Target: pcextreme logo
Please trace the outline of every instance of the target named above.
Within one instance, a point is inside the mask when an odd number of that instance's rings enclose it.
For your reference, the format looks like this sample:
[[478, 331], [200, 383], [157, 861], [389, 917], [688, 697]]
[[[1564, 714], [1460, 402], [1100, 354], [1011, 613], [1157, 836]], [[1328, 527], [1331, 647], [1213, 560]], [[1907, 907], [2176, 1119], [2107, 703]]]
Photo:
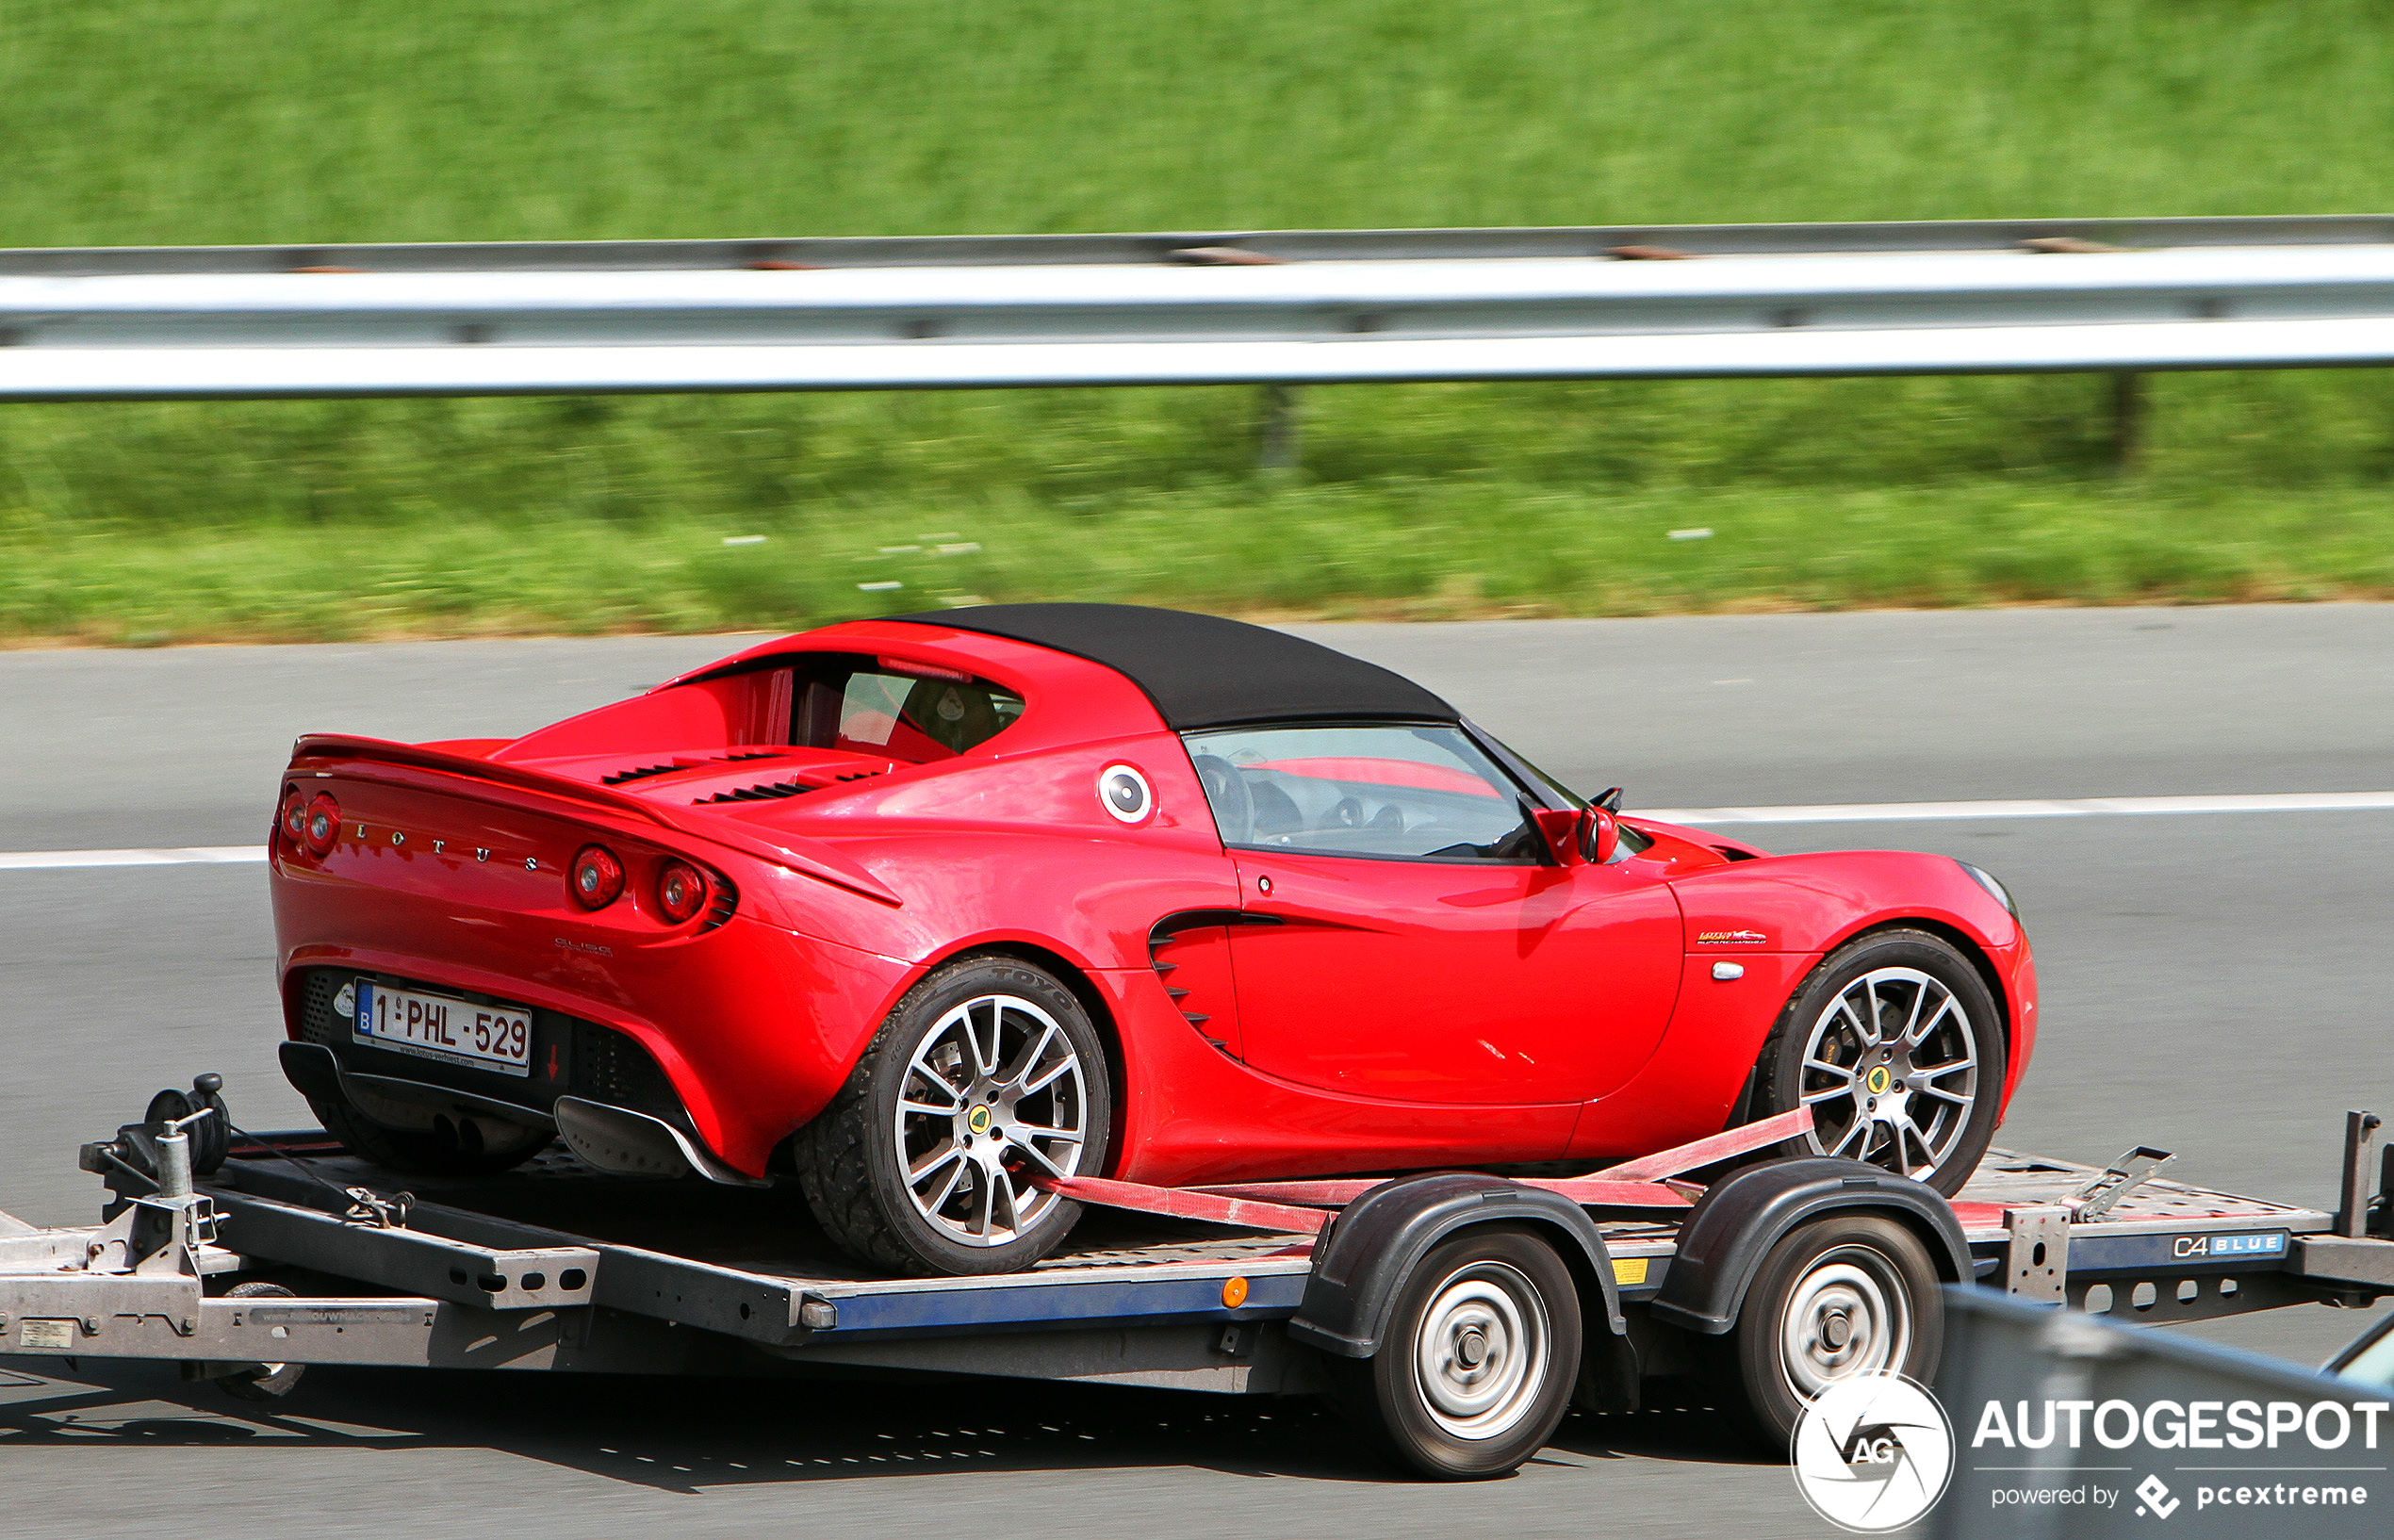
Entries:
[[1955, 1465], [1955, 1438], [1942, 1406], [1926, 1388], [1903, 1375], [1865, 1369], [1832, 1384], [1801, 1414], [1790, 1450], [1797, 1486], [1813, 1510], [1838, 1527], [1859, 1533], [1878, 1533], [1902, 1528], [1925, 1515], [1944, 1492]]

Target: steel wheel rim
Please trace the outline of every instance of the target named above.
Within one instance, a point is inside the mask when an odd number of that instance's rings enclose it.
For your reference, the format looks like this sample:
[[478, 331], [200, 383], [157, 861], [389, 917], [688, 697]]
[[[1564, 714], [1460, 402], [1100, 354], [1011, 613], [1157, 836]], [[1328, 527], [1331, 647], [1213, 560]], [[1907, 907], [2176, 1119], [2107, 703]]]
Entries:
[[950, 1240], [981, 1249], [1005, 1246], [1040, 1222], [1060, 1199], [1033, 1181], [1075, 1174], [1089, 1138], [1088, 1077], [1070, 1035], [1051, 1013], [1022, 996], [992, 992], [951, 1007], [922, 1035], [908, 1061], [894, 1119], [900, 1180], [919, 1217]]
[[1892, 1265], [1881, 1253], [1864, 1246], [1839, 1247], [1815, 1261], [1792, 1291], [1780, 1321], [1780, 1362], [1791, 1387], [1805, 1401], [1814, 1400], [1831, 1384], [1863, 1370], [1895, 1371], [1906, 1359], [1911, 1329], [1910, 1305]]
[[1543, 1299], [1524, 1273], [1505, 1263], [1481, 1261], [1459, 1270], [1435, 1287], [1415, 1336], [1415, 1375], [1425, 1410], [1434, 1423], [1455, 1438], [1478, 1441], [1502, 1436], [1531, 1414], [1548, 1376], [1551, 1329]]
[[1925, 1181], [1948, 1160], [1968, 1129], [1979, 1094], [1979, 1055], [1975, 1024], [1952, 990], [1932, 975], [1909, 967], [1875, 969], [1847, 983], [1809, 1027], [1799, 1076], [1799, 1099], [1815, 1116], [1810, 1141], [1818, 1153], [1857, 1158]]

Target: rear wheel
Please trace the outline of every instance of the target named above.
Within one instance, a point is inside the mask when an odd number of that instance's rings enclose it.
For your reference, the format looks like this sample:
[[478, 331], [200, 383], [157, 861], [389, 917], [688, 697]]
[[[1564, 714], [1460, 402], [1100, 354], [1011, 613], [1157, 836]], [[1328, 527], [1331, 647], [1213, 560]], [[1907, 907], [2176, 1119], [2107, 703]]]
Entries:
[[555, 1137], [549, 1132], [494, 1119], [376, 1099], [370, 1113], [346, 1099], [325, 1100], [310, 1097], [308, 1103], [324, 1128], [353, 1155], [387, 1170], [404, 1173], [454, 1177], [493, 1175], [514, 1169], [547, 1148]]
[[1943, 1302], [1939, 1275], [1921, 1239], [1903, 1224], [1878, 1216], [1831, 1215], [1796, 1228], [1775, 1245], [1755, 1272], [1731, 1332], [1707, 1340], [1714, 1403], [1770, 1451], [1787, 1450], [1803, 1408], [1835, 1383], [1864, 1371], [1894, 1372], [1925, 1384], [1934, 1375], [1942, 1352]]
[[910, 1273], [961, 1275], [1013, 1271], [1030, 1266], [1058, 1246], [1078, 1217], [1079, 1206], [1041, 1185], [1050, 1178], [1098, 1173], [1104, 1167], [1114, 1106], [1103, 1043], [1081, 1003], [1063, 983], [1041, 969], [1007, 958], [965, 959], [935, 972], [898, 1002], [843, 1089], [794, 1141], [798, 1175], [810, 1205], [833, 1241], [861, 1261]]
[[1547, 1243], [1521, 1230], [1493, 1229], [1470, 1233], [1433, 1249], [1409, 1276], [1393, 1305], [1379, 1352], [1368, 1359], [1332, 1359], [1335, 1393], [1351, 1420], [1383, 1456], [1421, 1475], [1443, 1480], [1479, 1479], [1507, 1474], [1545, 1446], [1567, 1409], [1580, 1368], [1582, 1327], [1577, 1290], [1568, 1270]]
[[1922, 930], [1894, 929], [1865, 934], [1829, 956], [1797, 990], [1759, 1057], [1756, 1079], [1758, 1117], [1811, 1107], [1814, 1120], [1813, 1133], [1783, 1148], [1786, 1154], [1823, 1154], [1859, 1159], [1922, 1181], [1948, 1197], [1959, 1192], [1976, 1169], [1992, 1138], [2006, 1073], [2008, 1044], [1995, 1000], [1975, 967], [1949, 942]]

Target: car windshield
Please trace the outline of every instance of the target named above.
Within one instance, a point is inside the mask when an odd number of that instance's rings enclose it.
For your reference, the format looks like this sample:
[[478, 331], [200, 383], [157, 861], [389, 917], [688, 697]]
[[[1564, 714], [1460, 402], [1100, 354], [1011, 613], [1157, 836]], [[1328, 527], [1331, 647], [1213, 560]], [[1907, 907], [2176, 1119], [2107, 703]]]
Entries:
[[870, 754], [918, 763], [952, 757], [990, 740], [1019, 718], [1025, 706], [1021, 696], [990, 680], [894, 659], [833, 655], [798, 665], [793, 673], [792, 745]]

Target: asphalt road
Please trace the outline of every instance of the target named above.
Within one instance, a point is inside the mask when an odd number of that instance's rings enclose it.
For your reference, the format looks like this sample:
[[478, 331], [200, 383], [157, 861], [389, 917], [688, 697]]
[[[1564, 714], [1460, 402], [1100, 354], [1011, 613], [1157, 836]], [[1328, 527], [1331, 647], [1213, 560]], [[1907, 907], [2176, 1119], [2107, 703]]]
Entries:
[[[12, 1361], [0, 1368], [0, 1489], [28, 1532], [272, 1535], [714, 1532], [1155, 1535], [1830, 1533], [1801, 1510], [1783, 1467], [1730, 1451], [1701, 1414], [1570, 1419], [1550, 1451], [1511, 1481], [1448, 1489], [1389, 1482], [1351, 1454], [1333, 1417], [1309, 1406], [998, 1382], [937, 1387], [681, 1385], [318, 1369], [289, 1401], [256, 1410], [181, 1386], [170, 1372]], [[1323, 627], [1311, 634], [1416, 675], [1582, 790], [1624, 783], [1635, 808], [2353, 790], [2394, 788], [2394, 606], [2320, 606]], [[2328, 1206], [2342, 1109], [2394, 1102], [2382, 977], [2394, 811], [1746, 826], [1737, 832], [1776, 849], [1891, 844], [1954, 852], [1999, 873], [2021, 898], [2044, 975], [2044, 1040], [2001, 1141], [2097, 1162], [2138, 1141], [2181, 1150], [2185, 1176]], [[237, 844], [259, 838], [289, 738], [325, 728], [408, 738], [515, 733], [731, 650], [733, 638], [0, 654], [0, 851]], [[0, 871], [0, 1206], [44, 1223], [79, 1221], [94, 1202], [72, 1149], [133, 1116], [156, 1087], [216, 1067], [251, 1127], [304, 1116], [272, 1068], [271, 957], [259, 867]], [[2356, 1314], [2308, 1308], [2199, 1328], [2205, 1335], [2314, 1361], [2364, 1324]]]

